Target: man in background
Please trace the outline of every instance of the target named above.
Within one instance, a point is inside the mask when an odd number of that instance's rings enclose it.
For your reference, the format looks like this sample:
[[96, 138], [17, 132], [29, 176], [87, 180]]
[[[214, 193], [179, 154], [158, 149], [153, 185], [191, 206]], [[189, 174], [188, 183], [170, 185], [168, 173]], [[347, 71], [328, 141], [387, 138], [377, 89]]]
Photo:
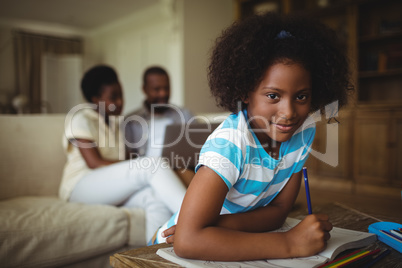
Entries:
[[185, 124], [194, 116], [186, 109], [181, 108], [169, 103], [170, 91], [170, 85], [169, 76], [165, 69], [157, 66], [152, 66], [145, 70], [143, 77], [143, 84], [142, 88], [146, 98], [141, 108], [126, 115], [127, 124], [125, 128], [125, 137], [128, 142], [127, 151], [133, 156], [161, 156], [165, 133], [166, 126], [170, 124]]

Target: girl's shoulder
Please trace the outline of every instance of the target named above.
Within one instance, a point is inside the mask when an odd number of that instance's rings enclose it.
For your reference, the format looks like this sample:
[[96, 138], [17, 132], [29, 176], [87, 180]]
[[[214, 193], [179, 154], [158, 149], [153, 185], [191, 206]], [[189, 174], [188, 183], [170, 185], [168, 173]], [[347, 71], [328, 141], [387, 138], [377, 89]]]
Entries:
[[247, 138], [251, 136], [246, 119], [243, 112], [236, 113], [238, 114], [233, 113], [228, 116], [212, 133], [209, 138], [214, 139], [223, 139], [231, 141], [239, 141], [244, 142]]

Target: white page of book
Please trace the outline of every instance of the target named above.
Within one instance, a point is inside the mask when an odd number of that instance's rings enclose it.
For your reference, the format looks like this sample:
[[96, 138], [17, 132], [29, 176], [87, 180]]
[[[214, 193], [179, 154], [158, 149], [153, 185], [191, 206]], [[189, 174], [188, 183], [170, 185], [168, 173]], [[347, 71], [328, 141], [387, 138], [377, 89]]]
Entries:
[[[193, 260], [181, 258], [176, 255], [172, 247], [170, 248], [158, 249], [157, 254], [162, 257], [173, 262], [186, 267], [218, 267], [222, 268], [247, 267], [293, 267], [304, 268], [316, 267], [335, 258], [340, 253], [345, 250], [366, 246], [376, 241], [376, 237], [374, 234], [350, 230], [334, 227], [330, 233], [331, 237], [327, 244], [327, 248], [317, 255], [301, 258], [277, 259], [263, 260], [236, 262], [219, 262], [215, 261]], [[285, 224], [273, 232], [283, 232], [289, 230], [301, 221], [287, 217]]]

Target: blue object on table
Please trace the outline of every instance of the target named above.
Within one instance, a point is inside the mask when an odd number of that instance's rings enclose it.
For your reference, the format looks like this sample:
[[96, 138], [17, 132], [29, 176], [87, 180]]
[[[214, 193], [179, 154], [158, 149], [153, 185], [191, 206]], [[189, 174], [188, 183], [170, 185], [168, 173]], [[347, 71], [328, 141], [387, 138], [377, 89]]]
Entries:
[[372, 233], [376, 234], [379, 240], [390, 246], [401, 253], [402, 253], [402, 242], [398, 241], [397, 239], [393, 238], [386, 234], [380, 231], [385, 231], [389, 232], [391, 230], [402, 228], [402, 224], [391, 222], [378, 222], [370, 225], [369, 225], [368, 229], [370, 233]]

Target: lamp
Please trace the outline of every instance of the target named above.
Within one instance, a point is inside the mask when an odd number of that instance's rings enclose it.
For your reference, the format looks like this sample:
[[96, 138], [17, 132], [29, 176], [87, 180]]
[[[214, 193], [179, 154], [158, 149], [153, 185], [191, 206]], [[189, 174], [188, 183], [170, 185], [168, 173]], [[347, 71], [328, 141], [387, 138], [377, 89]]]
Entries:
[[22, 114], [25, 106], [26, 106], [28, 102], [28, 97], [27, 99], [26, 95], [20, 94], [16, 96], [12, 99], [12, 106], [14, 107], [18, 114]]

